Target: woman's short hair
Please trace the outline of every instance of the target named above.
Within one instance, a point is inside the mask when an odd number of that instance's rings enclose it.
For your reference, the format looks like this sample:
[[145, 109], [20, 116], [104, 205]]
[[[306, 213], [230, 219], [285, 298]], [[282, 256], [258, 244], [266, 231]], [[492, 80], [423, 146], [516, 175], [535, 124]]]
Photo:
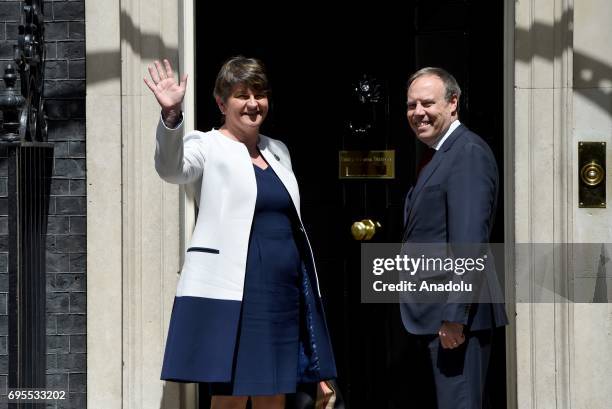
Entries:
[[435, 67], [425, 67], [412, 74], [408, 81], [407, 87], [409, 88], [412, 83], [419, 77], [431, 75], [436, 76], [441, 79], [445, 87], [445, 100], [449, 102], [454, 95], [459, 99], [461, 95], [461, 90], [459, 85], [455, 78], [451, 74], [445, 70], [441, 68]]
[[215, 97], [219, 97], [222, 101], [226, 102], [235, 86], [240, 84], [245, 86], [255, 92], [262, 92], [268, 95], [270, 90], [265, 68], [262, 62], [255, 58], [249, 58], [242, 56], [234, 56], [227, 60], [222, 66], [217, 76], [213, 93]]

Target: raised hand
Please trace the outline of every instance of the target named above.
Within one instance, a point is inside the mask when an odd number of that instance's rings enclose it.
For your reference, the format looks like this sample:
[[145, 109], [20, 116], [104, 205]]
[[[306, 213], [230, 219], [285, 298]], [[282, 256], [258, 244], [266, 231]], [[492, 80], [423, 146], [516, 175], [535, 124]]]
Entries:
[[158, 60], [154, 61], [154, 66], [149, 65], [148, 69], [151, 79], [144, 78], [145, 83], [154, 94], [162, 110], [162, 115], [166, 122], [175, 123], [180, 116], [181, 110], [181, 104], [184, 98], [187, 82], [187, 74], [183, 75], [178, 83], [175, 79], [173, 70], [168, 59], [163, 59], [164, 67]]

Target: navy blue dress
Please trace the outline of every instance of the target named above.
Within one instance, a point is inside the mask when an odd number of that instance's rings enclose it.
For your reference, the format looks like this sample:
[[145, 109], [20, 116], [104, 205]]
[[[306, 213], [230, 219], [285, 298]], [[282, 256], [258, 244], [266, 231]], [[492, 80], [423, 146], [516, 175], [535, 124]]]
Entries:
[[300, 307], [299, 274], [301, 262], [293, 231], [294, 208], [289, 195], [284, 186], [269, 165], [265, 170], [253, 164], [257, 183], [257, 195], [247, 259], [241, 316], [231, 383], [210, 383], [210, 392], [214, 395], [250, 396], [283, 394], [295, 392], [298, 379], [298, 361], [300, 328], [299, 323]]

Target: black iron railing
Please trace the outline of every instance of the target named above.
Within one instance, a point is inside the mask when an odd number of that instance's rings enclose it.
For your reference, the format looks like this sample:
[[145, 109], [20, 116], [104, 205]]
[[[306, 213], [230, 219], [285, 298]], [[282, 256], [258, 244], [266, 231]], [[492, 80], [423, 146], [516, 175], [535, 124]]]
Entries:
[[46, 233], [50, 183], [53, 155], [53, 147], [50, 143], [21, 142], [17, 143], [3, 143], [8, 159], [8, 186], [9, 274], [9, 295], [8, 307], [9, 321], [8, 342], [9, 364], [8, 388], [44, 388], [46, 384], [46, 268], [45, 260], [46, 246]]
[[[2, 128], [0, 132], [0, 138], [5, 141], [19, 141], [44, 142], [47, 138], [47, 126], [44, 111], [44, 81], [45, 59], [43, 1], [33, 0], [24, 0], [21, 22], [19, 27], [18, 44], [14, 46], [14, 57], [15, 67], [11, 64], [7, 65], [4, 77], [6, 88], [5, 92], [0, 96], [0, 109], [3, 115]], [[19, 73], [20, 87], [20, 94], [18, 94], [15, 86], [16, 78], [16, 69]]]
[[[0, 129], [0, 161], [9, 162], [0, 168], [7, 169], [8, 221], [8, 277], [9, 283], [8, 306], [8, 387], [17, 389], [30, 388], [46, 388], [46, 233], [53, 154], [53, 145], [47, 142], [47, 127], [43, 100], [45, 58], [43, 1], [27, 0], [23, 2], [22, 18], [19, 28], [18, 44], [14, 46], [14, 63], [6, 65], [4, 75], [5, 89], [0, 95], [0, 111], [2, 118]], [[32, 408], [41, 405], [31, 402], [11, 403], [14, 408]]]

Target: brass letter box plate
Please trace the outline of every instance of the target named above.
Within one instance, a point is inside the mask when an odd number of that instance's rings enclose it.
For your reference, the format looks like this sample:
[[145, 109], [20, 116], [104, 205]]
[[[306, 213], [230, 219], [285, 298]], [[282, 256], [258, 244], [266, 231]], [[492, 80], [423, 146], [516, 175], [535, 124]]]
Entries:
[[579, 208], [606, 208], [606, 142], [579, 142], [578, 151], [578, 172], [579, 194]]
[[377, 150], [375, 151], [339, 151], [339, 179], [395, 179], [395, 150]]

